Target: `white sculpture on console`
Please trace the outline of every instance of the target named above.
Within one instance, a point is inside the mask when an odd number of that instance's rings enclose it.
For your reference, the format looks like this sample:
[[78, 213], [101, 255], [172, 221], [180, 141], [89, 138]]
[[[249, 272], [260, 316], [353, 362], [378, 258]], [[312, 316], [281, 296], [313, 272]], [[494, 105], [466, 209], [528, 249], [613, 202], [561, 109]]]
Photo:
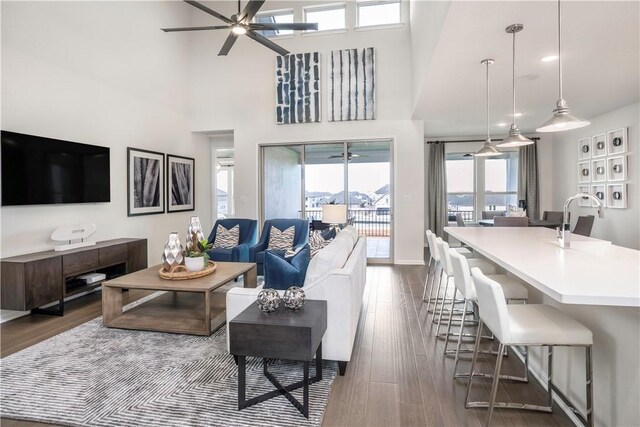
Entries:
[[88, 246], [92, 246], [97, 243], [94, 241], [86, 241], [87, 238], [96, 232], [96, 225], [93, 223], [85, 223], [87, 224], [71, 225], [67, 225], [61, 226], [54, 231], [51, 236], [51, 240], [58, 242], [66, 242], [68, 243], [54, 246], [54, 251], [63, 251]]

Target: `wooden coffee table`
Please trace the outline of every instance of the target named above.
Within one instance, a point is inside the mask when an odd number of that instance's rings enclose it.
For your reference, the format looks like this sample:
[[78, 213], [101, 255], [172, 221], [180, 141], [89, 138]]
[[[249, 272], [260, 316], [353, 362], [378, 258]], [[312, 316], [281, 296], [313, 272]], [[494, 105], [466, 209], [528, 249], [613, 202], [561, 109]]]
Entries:
[[[248, 263], [217, 262], [217, 268], [214, 273], [204, 277], [190, 280], [166, 280], [159, 277], [159, 271], [162, 266], [158, 265], [102, 283], [102, 297], [103, 323], [106, 327], [200, 335], [210, 335], [225, 323], [225, 302], [226, 294], [212, 292], [243, 275], [244, 287], [257, 287], [256, 264]], [[168, 292], [162, 295], [131, 308], [123, 312], [123, 304], [122, 291], [128, 289], [137, 289]], [[215, 294], [220, 294], [220, 298], [215, 298]]]

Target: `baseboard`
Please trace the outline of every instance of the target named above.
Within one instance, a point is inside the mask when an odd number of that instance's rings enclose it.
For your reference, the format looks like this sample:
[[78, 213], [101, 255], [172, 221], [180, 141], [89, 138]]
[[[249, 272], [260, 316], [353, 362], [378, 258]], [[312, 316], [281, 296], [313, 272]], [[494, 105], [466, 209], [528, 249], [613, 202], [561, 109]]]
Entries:
[[4, 310], [0, 310], [0, 324], [21, 317], [26, 316], [30, 314], [30, 311], [24, 311]]
[[396, 260], [395, 259], [394, 264], [399, 265], [415, 265], [424, 266], [425, 264], [424, 260]]
[[[540, 367], [533, 363], [530, 358], [529, 363], [529, 371], [534, 378], [541, 384], [545, 391], [548, 391], [548, 387], [547, 374], [542, 371]], [[577, 418], [573, 412], [564, 402], [564, 401], [555, 394], [553, 394], [552, 398], [574, 424], [577, 427], [582, 427], [583, 425], [581, 421]], [[523, 365], [525, 361], [523, 355], [518, 351], [510, 351], [510, 355], [515, 355], [522, 361]]]

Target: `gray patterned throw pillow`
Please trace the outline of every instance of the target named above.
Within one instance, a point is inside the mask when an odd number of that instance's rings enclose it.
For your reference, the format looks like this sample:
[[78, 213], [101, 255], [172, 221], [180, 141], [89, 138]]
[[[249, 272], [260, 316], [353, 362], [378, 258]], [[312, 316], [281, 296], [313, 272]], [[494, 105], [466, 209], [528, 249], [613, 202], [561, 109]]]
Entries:
[[273, 226], [272, 226], [269, 234], [269, 238], [268, 249], [273, 250], [288, 250], [292, 248], [294, 239], [295, 231], [295, 226], [292, 226], [282, 231]]
[[321, 231], [317, 230], [312, 233], [309, 239], [310, 254], [310, 258], [312, 258], [322, 249], [330, 243], [332, 239], [325, 239], [322, 235]]
[[231, 228], [227, 229], [223, 226], [219, 224], [217, 227], [216, 236], [214, 242], [213, 248], [228, 249], [238, 246], [239, 242], [239, 226], [238, 224]]

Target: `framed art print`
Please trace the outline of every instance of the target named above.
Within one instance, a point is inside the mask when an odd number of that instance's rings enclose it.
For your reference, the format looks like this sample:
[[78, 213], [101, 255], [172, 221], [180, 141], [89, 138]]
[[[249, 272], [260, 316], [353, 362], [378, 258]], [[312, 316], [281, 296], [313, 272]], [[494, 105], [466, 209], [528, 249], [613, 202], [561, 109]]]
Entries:
[[127, 185], [128, 189], [127, 196], [127, 200], [128, 216], [146, 215], [164, 213], [164, 154], [162, 153], [127, 147]]
[[191, 211], [195, 209], [194, 192], [194, 187], [195, 159], [191, 158], [167, 154], [167, 212]]
[[592, 155], [591, 140], [590, 136], [586, 138], [578, 140], [579, 145], [579, 149], [578, 156], [579, 160], [590, 159]]

